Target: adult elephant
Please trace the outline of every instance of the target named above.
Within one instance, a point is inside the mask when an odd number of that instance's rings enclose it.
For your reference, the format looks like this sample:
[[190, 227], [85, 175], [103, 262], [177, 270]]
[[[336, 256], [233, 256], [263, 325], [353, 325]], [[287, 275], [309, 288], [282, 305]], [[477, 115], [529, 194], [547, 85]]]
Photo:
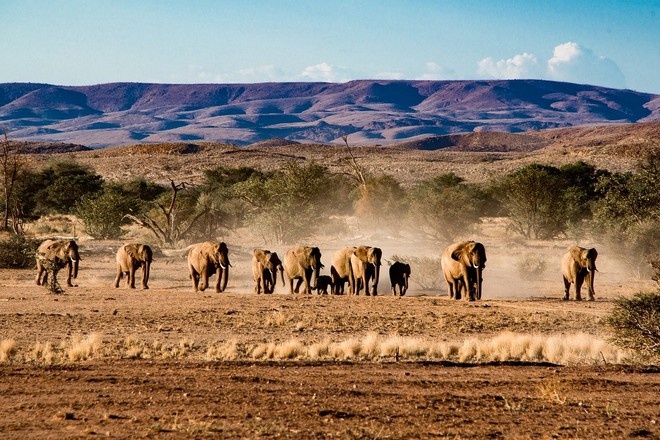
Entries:
[[262, 291], [266, 294], [273, 293], [277, 280], [277, 273], [280, 272], [283, 286], [285, 286], [283, 265], [276, 252], [272, 252], [268, 250], [256, 249], [253, 251], [252, 266], [252, 270], [255, 283], [254, 291], [259, 295]]
[[150, 246], [143, 244], [128, 244], [119, 247], [116, 256], [117, 272], [113, 287], [118, 288], [121, 279], [123, 275], [127, 275], [126, 286], [135, 290], [135, 274], [138, 268], [141, 268], [142, 276], [141, 284], [143, 289], [149, 289], [148, 284], [150, 273], [150, 269], [153, 259], [153, 252]]
[[486, 261], [486, 253], [483, 244], [473, 241], [465, 241], [452, 244], [445, 249], [441, 257], [441, 264], [444, 277], [448, 285], [449, 297], [452, 298], [461, 299], [461, 291], [464, 286], [469, 296], [469, 301], [480, 300], [482, 295], [482, 274]]
[[[291, 294], [299, 292], [302, 283], [304, 287], [303, 293], [308, 294], [312, 294], [311, 290], [315, 289], [320, 270], [324, 266], [321, 262], [321, 253], [318, 247], [297, 246], [287, 250], [284, 259], [283, 265], [286, 278], [289, 284]], [[294, 280], [298, 280], [294, 289], [293, 284]]]
[[52, 266], [58, 269], [67, 268], [67, 276], [66, 285], [70, 287], [74, 287], [71, 280], [77, 278], [80, 257], [77, 243], [73, 240], [45, 240], [38, 248], [36, 254], [37, 275], [35, 280], [37, 285], [45, 285], [48, 280], [48, 274], [47, 267]]
[[[363, 286], [367, 297], [371, 295], [376, 296], [378, 293], [379, 276], [381, 265], [382, 252], [380, 248], [367, 246], [357, 246], [350, 258], [355, 287], [353, 291], [358, 296]], [[368, 284], [373, 280], [372, 285]]]
[[188, 265], [190, 276], [192, 280], [194, 291], [203, 291], [209, 286], [209, 279], [213, 274], [217, 274], [216, 293], [224, 292], [227, 284], [230, 264], [227, 245], [223, 242], [218, 243], [209, 241], [196, 244], [191, 247], [188, 253]]
[[589, 293], [588, 301], [595, 301], [594, 282], [595, 273], [597, 270], [595, 262], [598, 254], [595, 248], [586, 249], [575, 245], [569, 247], [568, 251], [564, 255], [562, 261], [562, 271], [565, 290], [565, 294], [562, 300], [568, 300], [570, 285], [574, 282], [576, 295], [575, 296], [576, 301], [581, 301], [581, 287], [586, 279]]
[[351, 257], [354, 253], [357, 247], [347, 247], [339, 250], [333, 255], [331, 269], [330, 269], [333, 284], [332, 291], [333, 294], [340, 295], [344, 293], [345, 283], [348, 282], [349, 288], [349, 294], [354, 294], [355, 280], [351, 265]]
[[[389, 275], [390, 277], [392, 294], [395, 296], [404, 296], [408, 288], [408, 280], [411, 273], [411, 269], [409, 264], [396, 261], [390, 266], [389, 271]], [[397, 295], [397, 286], [399, 291]]]

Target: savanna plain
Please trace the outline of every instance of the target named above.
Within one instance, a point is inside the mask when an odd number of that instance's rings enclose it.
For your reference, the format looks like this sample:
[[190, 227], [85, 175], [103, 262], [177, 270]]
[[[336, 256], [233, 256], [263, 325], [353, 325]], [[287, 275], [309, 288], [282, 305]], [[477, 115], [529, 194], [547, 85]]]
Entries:
[[[222, 238], [228, 243], [232, 265], [226, 292], [193, 292], [182, 252], [159, 248], [153, 264], [149, 290], [137, 289], [113, 288], [115, 253], [121, 242], [79, 238], [81, 258], [77, 287], [66, 287], [63, 295], [53, 295], [34, 283], [34, 270], [1, 270], [0, 277], [0, 434], [4, 438], [72, 438], [105, 436], [121, 438], [539, 438], [660, 438], [660, 375], [657, 367], [636, 362], [630, 353], [609, 343], [604, 318], [612, 309], [614, 299], [654, 288], [654, 282], [644, 277], [601, 242], [571, 237], [553, 241], [521, 240], [508, 232], [502, 219], [489, 218], [465, 239], [476, 238], [486, 246], [487, 256], [482, 301], [450, 301], [438, 266], [436, 279], [429, 288], [429, 275], [413, 271], [408, 292], [403, 298], [391, 295], [385, 264], [382, 268], [378, 296], [290, 295], [280, 282], [273, 295], [254, 295], [250, 269], [251, 249], [265, 246], [283, 255], [288, 246], [265, 245], [236, 231]], [[474, 181], [533, 161], [560, 164], [582, 159], [624, 170], [635, 162], [629, 157], [585, 146], [571, 150], [557, 146], [543, 150], [510, 152], [430, 152], [392, 148], [356, 150], [360, 160], [377, 170], [413, 180], [423, 175], [450, 171]], [[244, 148], [206, 148], [195, 154], [145, 153], [145, 147], [68, 154], [109, 178], [151, 174], [153, 179], [185, 178], [193, 181], [202, 164], [270, 166], [280, 160], [313, 158], [332, 167], [343, 153], [339, 147], [291, 147]], [[386, 262], [396, 255], [439, 258], [441, 247], [403, 230], [397, 235], [353, 229], [315, 238], [311, 244], [320, 247], [327, 275], [333, 253], [344, 246], [364, 244], [381, 247]], [[576, 242], [599, 248], [596, 301], [564, 301], [560, 260], [569, 245]], [[533, 257], [547, 262], [547, 268], [531, 278], [515, 270], [519, 261]], [[149, 241], [145, 231], [134, 229], [126, 239]], [[37, 165], [48, 160], [43, 154], [32, 159]]]

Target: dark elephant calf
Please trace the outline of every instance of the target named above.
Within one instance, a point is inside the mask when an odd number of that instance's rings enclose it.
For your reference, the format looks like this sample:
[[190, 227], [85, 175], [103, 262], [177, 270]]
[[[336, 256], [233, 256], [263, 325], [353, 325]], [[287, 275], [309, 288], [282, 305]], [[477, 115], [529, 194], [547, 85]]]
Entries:
[[[390, 267], [389, 272], [392, 292], [395, 296], [399, 295], [404, 296], [408, 288], [408, 279], [411, 273], [410, 265], [405, 263], [399, 262], [398, 261], [393, 263]], [[397, 286], [399, 291], [397, 295]]]

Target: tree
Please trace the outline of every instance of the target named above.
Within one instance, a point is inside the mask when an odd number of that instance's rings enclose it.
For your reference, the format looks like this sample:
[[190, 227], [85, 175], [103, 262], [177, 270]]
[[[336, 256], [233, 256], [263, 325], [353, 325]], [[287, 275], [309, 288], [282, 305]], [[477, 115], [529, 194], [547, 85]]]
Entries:
[[280, 244], [290, 243], [310, 237], [320, 230], [328, 221], [328, 217], [335, 210], [332, 201], [337, 187], [335, 183], [339, 177], [331, 175], [326, 168], [313, 162], [303, 165], [295, 161], [285, 163], [282, 169], [270, 177], [254, 175], [247, 180], [234, 185], [234, 192], [244, 201], [248, 203], [247, 220], [251, 227], [260, 233], [266, 242], [273, 241]]
[[497, 194], [507, 212], [510, 229], [521, 234], [526, 238], [545, 239], [552, 238], [565, 231], [568, 223], [568, 213], [566, 201], [563, 196], [565, 187], [560, 170], [552, 166], [537, 164], [532, 164], [515, 171], [505, 176], [497, 185]]
[[408, 196], [410, 217], [419, 231], [435, 241], [445, 243], [454, 241], [457, 237], [470, 231], [479, 221], [484, 212], [487, 199], [485, 192], [475, 186], [464, 183], [463, 179], [452, 173], [448, 173], [437, 176], [431, 180], [423, 182], [410, 190]]
[[138, 210], [139, 204], [138, 199], [123, 194], [112, 188], [107, 188], [99, 194], [85, 194], [76, 205], [75, 210], [76, 215], [83, 220], [87, 233], [93, 237], [99, 239], [113, 239], [121, 237], [123, 234], [121, 227], [124, 222], [125, 215], [134, 209]]
[[102, 177], [89, 168], [74, 161], [67, 160], [55, 163], [35, 174], [27, 176], [24, 189], [24, 204], [30, 208], [31, 212], [40, 215], [51, 213], [71, 213], [75, 205], [84, 195], [99, 193], [104, 185]]
[[[189, 194], [180, 194], [190, 186], [185, 182], [176, 183], [172, 180], [170, 180], [171, 191], [162, 195], [159, 199], [154, 202], [154, 208], [148, 212], [133, 214], [126, 214], [125, 217], [150, 230], [161, 243], [165, 245], [172, 246], [176, 245], [187, 236], [198, 220], [204, 215], [203, 211], [194, 212], [192, 216], [189, 215], [193, 210], [196, 199]], [[178, 217], [181, 213], [181, 219]]]

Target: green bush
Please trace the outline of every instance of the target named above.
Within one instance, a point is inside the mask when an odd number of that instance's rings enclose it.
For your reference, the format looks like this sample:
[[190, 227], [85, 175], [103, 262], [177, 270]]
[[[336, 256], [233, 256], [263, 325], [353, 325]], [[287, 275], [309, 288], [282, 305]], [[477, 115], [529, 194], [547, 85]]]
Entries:
[[125, 196], [113, 191], [105, 191], [98, 195], [86, 195], [82, 197], [75, 207], [75, 211], [78, 217], [84, 222], [86, 232], [93, 237], [99, 239], [113, 239], [121, 237], [124, 234], [120, 226], [125, 222], [124, 217], [136, 204], [134, 198]]
[[639, 355], [642, 360], [660, 361], [660, 291], [647, 293], [641, 292], [636, 294], [631, 298], [620, 298], [615, 301], [614, 308], [606, 319], [606, 323], [612, 330], [611, 341], [617, 345], [632, 350]]
[[7, 238], [0, 241], [0, 268], [6, 269], [9, 268], [30, 268], [35, 266], [35, 259], [36, 251], [40, 243], [39, 240], [28, 238], [22, 235], [12, 235]]

